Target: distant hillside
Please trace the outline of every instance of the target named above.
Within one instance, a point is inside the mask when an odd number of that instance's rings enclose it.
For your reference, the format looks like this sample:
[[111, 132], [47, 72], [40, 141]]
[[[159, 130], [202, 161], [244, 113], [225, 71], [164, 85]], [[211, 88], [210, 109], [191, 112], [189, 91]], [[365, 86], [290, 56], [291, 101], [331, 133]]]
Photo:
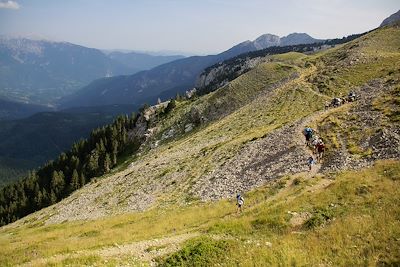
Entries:
[[44, 106], [29, 104], [15, 102], [2, 99], [0, 99], [0, 120], [10, 120], [22, 118], [30, 116], [36, 113], [45, 111], [49, 111], [52, 109], [51, 108]]
[[42, 112], [30, 117], [18, 120], [6, 121], [0, 121], [0, 186], [15, 180], [25, 175], [29, 169], [36, 168], [43, 164], [47, 161], [56, 157], [61, 153], [69, 148], [75, 142], [82, 138], [87, 138], [90, 132], [97, 127], [110, 123], [117, 116], [123, 114], [130, 114], [134, 111], [136, 111], [138, 107], [130, 105], [114, 105], [108, 106], [69, 109], [61, 112]]
[[[201, 56], [195, 56], [182, 59], [159, 66], [148, 71], [144, 71], [130, 76], [125, 76], [106, 78], [92, 82], [91, 84], [72, 95], [68, 96], [61, 100], [61, 107], [101, 105], [133, 103], [139, 105], [146, 101], [154, 103], [161, 94], [165, 97], [172, 97], [177, 93], [181, 93], [194, 86], [197, 77], [203, 69], [218, 62], [234, 57], [240, 54], [262, 49], [272, 46], [280, 45], [281, 39], [272, 35], [262, 35], [254, 41], [245, 41], [217, 55]], [[316, 42], [317, 40], [305, 34], [293, 34], [282, 38], [282, 44], [299, 44], [303, 42]], [[266, 40], [271, 37], [272, 41]]]
[[148, 70], [160, 65], [170, 62], [175, 60], [184, 58], [185, 57], [180, 55], [162, 56], [158, 56], [141, 53], [133, 52], [120, 52], [116, 51], [114, 52], [107, 53], [108, 57], [132, 69], [137, 69], [138, 71], [143, 70]]
[[399, 22], [400, 20], [400, 10], [390, 16], [384, 20], [383, 21], [380, 25], [380, 27], [391, 25]]

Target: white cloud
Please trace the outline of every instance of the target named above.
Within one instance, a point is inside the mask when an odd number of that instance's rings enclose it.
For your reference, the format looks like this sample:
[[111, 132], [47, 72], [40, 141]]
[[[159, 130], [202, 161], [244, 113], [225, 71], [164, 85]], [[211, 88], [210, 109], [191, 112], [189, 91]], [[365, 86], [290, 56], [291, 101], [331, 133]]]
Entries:
[[8, 9], [12, 9], [16, 10], [20, 8], [20, 6], [17, 2], [13, 1], [0, 1], [0, 10], [1, 8]]

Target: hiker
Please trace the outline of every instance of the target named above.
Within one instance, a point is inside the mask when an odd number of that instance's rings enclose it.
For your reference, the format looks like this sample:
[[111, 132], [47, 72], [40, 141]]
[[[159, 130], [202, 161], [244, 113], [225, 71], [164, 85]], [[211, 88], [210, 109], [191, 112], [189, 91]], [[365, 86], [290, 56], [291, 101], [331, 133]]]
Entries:
[[314, 135], [316, 136], [313, 136], [311, 144], [313, 149], [313, 153], [316, 154], [317, 154], [317, 145], [320, 139], [318, 135]]
[[336, 97], [332, 99], [331, 105], [334, 107], [339, 107], [342, 103], [342, 99], [337, 97]]
[[352, 91], [351, 91], [348, 96], [348, 98], [347, 96], [348, 102], [354, 102], [356, 99], [356, 94]]
[[306, 127], [304, 130], [303, 134], [305, 135], [306, 141], [306, 145], [309, 146], [313, 135], [313, 129], [309, 127]]
[[320, 139], [317, 144], [316, 147], [316, 151], [317, 159], [318, 161], [322, 160], [323, 155], [325, 150], [325, 145], [322, 140], [323, 139]]
[[307, 162], [309, 167], [309, 171], [311, 171], [312, 167], [312, 164], [313, 166], [316, 162], [313, 157], [314, 156], [311, 156], [309, 157]]
[[238, 193], [236, 197], [237, 203], [237, 213], [242, 212], [242, 207], [244, 204], [244, 198], [239, 194]]
[[332, 105], [327, 101], [325, 101], [325, 110], [330, 109], [328, 108]]

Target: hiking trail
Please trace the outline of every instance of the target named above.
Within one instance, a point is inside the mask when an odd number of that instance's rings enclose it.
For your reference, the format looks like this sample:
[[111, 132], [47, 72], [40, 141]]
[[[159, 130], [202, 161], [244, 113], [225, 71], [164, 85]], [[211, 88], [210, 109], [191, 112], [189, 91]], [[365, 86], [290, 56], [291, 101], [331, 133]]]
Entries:
[[83, 250], [70, 253], [53, 255], [53, 256], [46, 258], [39, 258], [19, 266], [50, 265], [53, 262], [60, 262], [69, 258], [76, 258], [85, 256], [96, 255], [102, 257], [106, 262], [108, 258], [122, 257], [126, 256], [129, 257], [133, 257], [141, 262], [150, 263], [150, 266], [155, 266], [154, 258], [171, 253], [179, 250], [182, 243], [189, 239], [199, 236], [198, 232], [191, 232], [193, 233], [180, 234], [165, 237], [139, 241], [120, 245], [116, 243], [112, 246], [108, 246], [92, 250]]

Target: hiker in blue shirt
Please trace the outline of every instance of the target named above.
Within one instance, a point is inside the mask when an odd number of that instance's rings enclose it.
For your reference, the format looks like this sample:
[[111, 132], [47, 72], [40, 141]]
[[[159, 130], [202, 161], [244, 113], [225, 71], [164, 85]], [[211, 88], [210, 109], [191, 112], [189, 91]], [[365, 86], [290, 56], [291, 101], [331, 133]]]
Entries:
[[309, 167], [309, 171], [311, 171], [312, 167], [312, 165], [316, 164], [316, 162], [312, 156], [309, 157], [307, 162]]

